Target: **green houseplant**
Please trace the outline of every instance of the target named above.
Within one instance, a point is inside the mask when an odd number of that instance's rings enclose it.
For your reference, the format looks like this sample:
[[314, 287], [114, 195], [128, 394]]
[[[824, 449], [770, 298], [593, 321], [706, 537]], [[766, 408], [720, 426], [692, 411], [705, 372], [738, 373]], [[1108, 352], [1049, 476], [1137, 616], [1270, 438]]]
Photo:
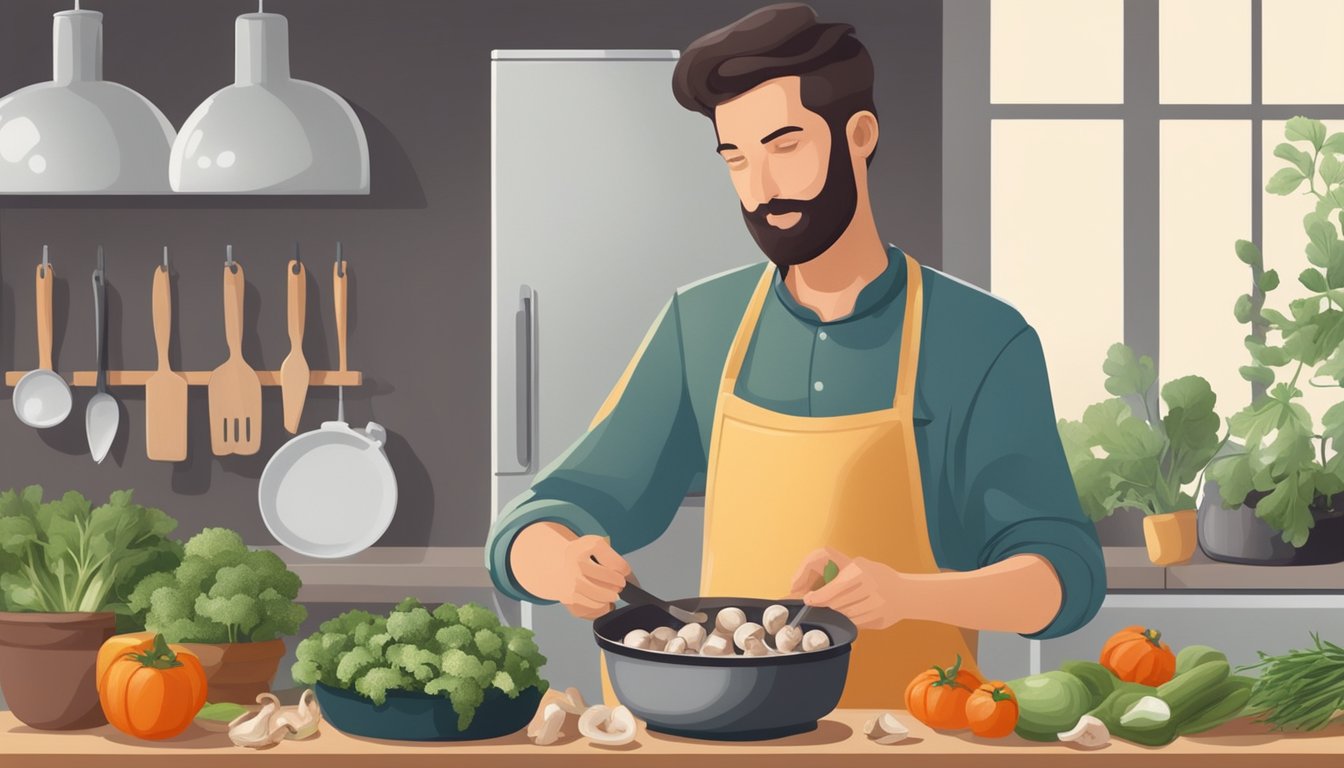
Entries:
[[1244, 340], [1253, 362], [1239, 370], [1254, 389], [1251, 403], [1229, 419], [1236, 450], [1218, 458], [1209, 470], [1222, 503], [1208, 506], [1201, 521], [1201, 547], [1214, 559], [1271, 564], [1317, 564], [1344, 560], [1344, 459], [1339, 450], [1344, 431], [1344, 402], [1335, 403], [1316, 419], [1300, 402], [1304, 386], [1344, 387], [1344, 244], [1334, 222], [1344, 217], [1344, 132], [1328, 135], [1322, 122], [1298, 116], [1285, 124], [1285, 139], [1273, 152], [1287, 163], [1267, 182], [1266, 191], [1278, 195], [1303, 194], [1315, 197], [1315, 208], [1303, 218], [1308, 266], [1297, 276], [1307, 295], [1287, 302], [1287, 313], [1267, 306], [1267, 299], [1281, 284], [1276, 270], [1265, 270], [1261, 250], [1246, 240], [1236, 242], [1235, 254], [1251, 271], [1253, 290], [1237, 298], [1233, 314], [1250, 329]]
[[1159, 415], [1155, 368], [1151, 357], [1138, 355], [1121, 343], [1111, 345], [1103, 366], [1106, 390], [1115, 396], [1087, 407], [1080, 422], [1061, 418], [1057, 427], [1084, 511], [1095, 522], [1124, 507], [1142, 510], [1145, 540], [1151, 561], [1164, 565], [1189, 560], [1196, 546], [1195, 499], [1186, 489], [1222, 447], [1218, 435], [1222, 421], [1215, 411], [1216, 396], [1205, 379], [1191, 375], [1169, 381], [1160, 388], [1161, 401], [1166, 404], [1166, 415]]
[[145, 628], [150, 633], [161, 633], [168, 643], [180, 643], [196, 654], [205, 669], [212, 702], [254, 703], [256, 695], [268, 690], [285, 650], [282, 636], [295, 634], [307, 615], [306, 609], [295, 601], [302, 582], [273, 551], [249, 549], [236, 532], [223, 528], [206, 528], [187, 541], [181, 562], [176, 568], [146, 575], [130, 594], [130, 607], [145, 612]]
[[128, 605], [130, 593], [142, 575], [175, 565], [181, 558], [181, 545], [166, 538], [178, 523], [160, 510], [133, 504], [131, 491], [112, 492], [107, 503], [95, 507], [83, 495], [73, 491], [44, 502], [42, 487], [30, 486], [20, 491], [0, 492], [0, 685], [15, 716], [30, 727], [45, 729], [80, 729], [105, 723], [93, 681], [98, 647], [118, 629], [136, 629], [144, 618]]

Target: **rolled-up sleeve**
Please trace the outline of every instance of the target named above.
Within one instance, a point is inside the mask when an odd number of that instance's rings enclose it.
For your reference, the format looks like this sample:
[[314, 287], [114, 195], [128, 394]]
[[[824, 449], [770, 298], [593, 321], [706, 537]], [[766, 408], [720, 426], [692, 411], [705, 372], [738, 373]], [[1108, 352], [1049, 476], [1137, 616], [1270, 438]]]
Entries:
[[1047, 626], [1025, 637], [1043, 639], [1067, 634], [1086, 624], [1098, 611], [1107, 589], [1103, 555], [1093, 523], [1084, 516], [1059, 438], [1044, 355], [1038, 333], [1028, 325], [1007, 342], [991, 365], [973, 399], [957, 446], [964, 484], [960, 501], [963, 532], [978, 568], [1021, 554], [1036, 554], [1050, 562], [1060, 582], [1063, 597], [1059, 611]]
[[694, 476], [704, 469], [705, 457], [686, 385], [678, 303], [675, 294], [659, 313], [627, 367], [594, 418], [589, 430], [539, 473], [529, 489], [505, 505], [490, 532], [486, 548], [486, 564], [499, 591], [514, 598], [544, 604], [548, 602], [531, 595], [517, 583], [508, 562], [510, 548], [519, 531], [533, 523], [547, 521], [563, 524], [579, 535], [609, 536], [614, 550], [624, 553], [651, 543], [668, 528]]

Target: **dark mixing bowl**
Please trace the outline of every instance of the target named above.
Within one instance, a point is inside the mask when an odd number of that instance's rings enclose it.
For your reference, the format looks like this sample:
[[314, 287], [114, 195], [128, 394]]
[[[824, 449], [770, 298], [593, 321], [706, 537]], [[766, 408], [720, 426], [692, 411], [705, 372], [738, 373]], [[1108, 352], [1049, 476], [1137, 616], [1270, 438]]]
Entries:
[[[695, 738], [743, 741], [769, 739], [810, 731], [837, 706], [846, 680], [851, 645], [857, 634], [855, 625], [836, 611], [812, 607], [801, 628], [824, 630], [833, 645], [822, 651], [758, 657], [712, 657], [670, 654], [627, 647], [620, 642], [630, 630], [684, 625], [656, 607], [640, 605], [622, 607], [597, 619], [593, 626], [597, 643], [603, 650], [611, 683], [618, 699], [654, 731]], [[733, 606], [743, 610], [748, 621], [760, 623], [765, 608], [776, 603], [788, 606], [791, 618], [801, 606], [801, 602], [712, 597], [671, 601], [676, 605], [691, 611], [705, 611], [711, 630], [718, 610]]]

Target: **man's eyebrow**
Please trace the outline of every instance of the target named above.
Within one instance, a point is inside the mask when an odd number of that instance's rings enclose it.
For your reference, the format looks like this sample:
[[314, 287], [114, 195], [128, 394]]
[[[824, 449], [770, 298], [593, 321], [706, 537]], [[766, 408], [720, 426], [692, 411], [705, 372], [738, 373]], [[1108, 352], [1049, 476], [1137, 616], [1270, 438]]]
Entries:
[[766, 144], [782, 135], [792, 132], [802, 130], [802, 127], [790, 125], [779, 128], [767, 135], [760, 140], [762, 144]]

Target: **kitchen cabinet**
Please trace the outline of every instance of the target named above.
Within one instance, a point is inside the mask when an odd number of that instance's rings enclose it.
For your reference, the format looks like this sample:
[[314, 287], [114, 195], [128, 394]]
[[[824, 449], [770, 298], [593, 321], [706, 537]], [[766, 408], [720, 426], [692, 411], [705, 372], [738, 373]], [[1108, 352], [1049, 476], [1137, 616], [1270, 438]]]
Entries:
[[1141, 763], [1150, 768], [1166, 766], [1288, 765], [1298, 768], [1337, 766], [1344, 751], [1344, 729], [1336, 727], [1310, 736], [1270, 736], [1260, 727], [1240, 720], [1194, 738], [1182, 738], [1162, 748], [1147, 748], [1115, 741], [1088, 758], [1067, 745], [1026, 742], [1013, 736], [997, 741], [982, 740], [966, 733], [937, 734], [904, 713], [897, 713], [910, 729], [911, 738], [900, 744], [883, 746], [866, 740], [863, 725], [875, 713], [862, 710], [837, 710], [821, 721], [816, 731], [778, 740], [740, 743], [700, 741], [651, 733], [641, 729], [634, 743], [618, 748], [599, 748], [571, 735], [548, 747], [536, 747], [521, 733], [488, 741], [447, 744], [364, 740], [347, 736], [324, 724], [314, 738], [301, 742], [285, 742], [257, 753], [232, 746], [224, 733], [209, 732], [195, 726], [179, 737], [162, 742], [138, 742], [106, 727], [73, 733], [38, 732], [20, 725], [9, 713], [0, 713], [0, 752], [25, 766], [68, 765], [96, 768], [195, 765], [228, 761], [327, 768], [367, 765], [374, 760], [387, 768], [406, 766], [544, 766], [551, 768], [608, 765], [633, 768], [655, 765], [806, 767], [887, 766], [897, 763], [907, 767], [977, 765], [986, 760], [996, 768], [1036, 768], [1040, 766], [1076, 766], [1091, 759], [1112, 765]]

